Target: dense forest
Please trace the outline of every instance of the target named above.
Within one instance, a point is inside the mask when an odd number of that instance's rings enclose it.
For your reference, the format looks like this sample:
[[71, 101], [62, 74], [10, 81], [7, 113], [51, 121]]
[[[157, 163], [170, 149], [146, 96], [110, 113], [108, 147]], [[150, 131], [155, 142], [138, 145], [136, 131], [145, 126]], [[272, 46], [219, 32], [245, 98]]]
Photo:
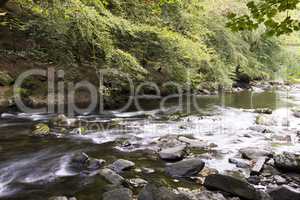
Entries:
[[[142, 81], [153, 81], [161, 87], [165, 94], [174, 92], [172, 87], [162, 87], [162, 84], [168, 81], [174, 81], [185, 86], [191, 86], [195, 91], [203, 89], [213, 91], [221, 87], [230, 88], [235, 82], [244, 82], [248, 83], [253, 80], [285, 79], [288, 73], [294, 79], [299, 64], [297, 43], [299, 39], [297, 34], [280, 37], [270, 37], [265, 32], [264, 27], [260, 27], [254, 31], [248, 30], [240, 32], [234, 32], [227, 27], [228, 15], [233, 12], [240, 15], [249, 13], [245, 1], [225, 0], [159, 0], [87, 0], [45, 1], [13, 0], [3, 4], [7, 1], [2, 1], [0, 29], [1, 79], [1, 85], [10, 86], [21, 72], [34, 67], [65, 69], [65, 81], [86, 80], [97, 83], [97, 70], [105, 68], [110, 75], [104, 80], [106, 100], [110, 101], [116, 96], [128, 93], [128, 82], [124, 75], [128, 74], [136, 84]], [[27, 96], [44, 96], [47, 90], [43, 79], [39, 78], [27, 79], [20, 91]], [[294, 47], [293, 52], [287, 47], [291, 42]], [[5, 94], [9, 96], [10, 92], [6, 90]], [[277, 76], [284, 73], [283, 77]]]

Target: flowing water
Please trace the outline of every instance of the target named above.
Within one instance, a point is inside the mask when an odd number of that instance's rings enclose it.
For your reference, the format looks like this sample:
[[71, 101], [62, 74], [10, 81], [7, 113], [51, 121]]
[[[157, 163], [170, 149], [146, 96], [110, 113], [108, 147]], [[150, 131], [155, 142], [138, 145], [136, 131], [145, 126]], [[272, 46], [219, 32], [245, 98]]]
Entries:
[[[117, 121], [119, 125], [115, 127], [113, 126], [107, 129], [103, 128], [84, 135], [69, 134], [65, 135], [58, 133], [54, 136], [46, 137], [32, 137], [31, 132], [31, 127], [41, 121], [47, 121], [53, 114], [30, 114], [10, 112], [2, 113], [0, 123], [0, 199], [25, 199], [31, 200], [46, 199], [52, 196], [75, 196], [80, 200], [91, 200], [100, 199], [107, 186], [107, 182], [99, 176], [86, 175], [70, 170], [69, 163], [72, 156], [78, 152], [84, 152], [92, 157], [104, 159], [108, 164], [120, 158], [130, 160], [136, 163], [136, 168], [146, 167], [155, 169], [156, 173], [148, 175], [129, 172], [121, 175], [126, 178], [132, 178], [141, 177], [149, 181], [160, 181], [174, 186], [191, 187], [198, 187], [194, 183], [187, 180], [175, 182], [164, 174], [163, 170], [166, 163], [158, 159], [151, 151], [156, 149], [156, 141], [165, 135], [185, 135], [200, 139], [208, 143], [214, 143], [216, 147], [210, 152], [200, 152], [207, 165], [220, 171], [236, 170], [234, 165], [228, 163], [228, 158], [236, 156], [241, 147], [268, 147], [276, 151], [300, 151], [300, 146], [295, 135], [299, 129], [300, 120], [292, 116], [290, 108], [300, 102], [300, 88], [295, 87], [290, 93], [275, 91], [258, 93], [248, 92], [222, 95], [197, 97], [197, 102], [184, 102], [186, 106], [191, 105], [192, 114], [175, 121], [168, 120], [161, 118], [146, 117], [142, 112], [133, 112], [120, 113], [114, 112], [110, 115], [99, 115], [95, 113], [89, 116], [76, 116], [92, 121], [111, 124]], [[279, 126], [273, 127], [275, 133], [282, 136], [288, 135], [292, 138], [287, 144], [274, 142], [271, 134], [259, 133], [248, 129], [255, 124], [256, 113], [246, 111], [243, 109], [266, 108], [274, 109], [273, 115], [279, 122]], [[146, 101], [141, 105], [150, 113], [158, 109], [159, 102], [153, 101]], [[178, 101], [170, 101], [167, 106], [175, 106]], [[125, 141], [130, 141], [131, 146], [121, 145]], [[283, 122], [289, 120], [289, 127]], [[202, 109], [196, 109], [195, 103]]]

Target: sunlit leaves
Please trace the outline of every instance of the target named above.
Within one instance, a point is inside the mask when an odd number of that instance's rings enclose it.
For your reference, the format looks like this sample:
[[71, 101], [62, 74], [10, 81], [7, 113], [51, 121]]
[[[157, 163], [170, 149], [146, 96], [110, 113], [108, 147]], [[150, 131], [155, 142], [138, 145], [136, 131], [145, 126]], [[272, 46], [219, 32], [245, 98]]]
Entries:
[[[247, 5], [251, 15], [238, 16], [233, 14], [228, 15], [229, 21], [226, 25], [234, 31], [253, 30], [258, 28], [260, 24], [265, 25], [267, 35], [271, 36], [276, 35], [278, 36], [291, 33], [291, 32], [300, 30], [300, 24], [299, 20], [293, 18], [289, 15], [289, 11], [296, 10], [297, 6], [300, 2], [300, 0], [262, 0], [257, 3], [254, 1], [250, 1]], [[282, 14], [283, 12], [287, 16], [283, 18], [278, 15]]]

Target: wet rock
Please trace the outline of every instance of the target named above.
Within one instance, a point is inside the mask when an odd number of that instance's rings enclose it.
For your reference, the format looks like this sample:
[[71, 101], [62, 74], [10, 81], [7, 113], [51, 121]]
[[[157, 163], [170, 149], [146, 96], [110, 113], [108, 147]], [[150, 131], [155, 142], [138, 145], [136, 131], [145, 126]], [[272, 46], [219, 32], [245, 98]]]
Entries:
[[287, 152], [283, 152], [285, 153], [275, 155], [274, 159], [275, 163], [275, 165], [278, 169], [283, 170], [289, 172], [295, 172], [300, 173], [300, 155], [295, 154]]
[[71, 134], [82, 135], [86, 134], [87, 130], [86, 128], [82, 127], [78, 128], [73, 129], [70, 133], [71, 133]]
[[261, 178], [258, 176], [251, 176], [247, 178], [247, 181], [252, 184], [257, 185], [261, 182]]
[[159, 152], [159, 156], [162, 160], [175, 161], [182, 160], [185, 154], [186, 154], [186, 150], [187, 146], [185, 145], [180, 145], [178, 146], [164, 149]]
[[145, 180], [140, 178], [136, 178], [134, 179], [129, 179], [128, 183], [129, 182], [133, 187], [139, 188], [137, 187], [143, 187], [149, 183]]
[[250, 130], [262, 133], [272, 133], [273, 131], [267, 127], [262, 125], [257, 125], [249, 127]]
[[109, 166], [109, 168], [118, 173], [120, 173], [125, 170], [128, 170], [134, 167], [135, 165], [136, 164], [132, 162], [127, 160], [121, 159], [119, 159]]
[[89, 156], [85, 153], [78, 153], [74, 155], [71, 160], [72, 163], [79, 163], [83, 164], [87, 162], [89, 158]]
[[298, 110], [293, 110], [293, 114], [296, 118], [300, 118], [300, 109], [296, 109]]
[[235, 196], [249, 200], [260, 200], [261, 198], [260, 194], [259, 193], [253, 186], [246, 182], [236, 178], [229, 176], [217, 174], [218, 175], [211, 175], [206, 178], [204, 184], [205, 187], [209, 189], [215, 189], [223, 191]]
[[125, 181], [123, 177], [122, 177], [112, 170], [110, 169], [104, 168], [106, 169], [101, 169], [99, 172], [100, 175], [104, 177], [107, 181], [114, 185], [119, 185], [123, 184], [124, 180]]
[[177, 194], [168, 189], [164, 187], [157, 187], [156, 185], [152, 184], [147, 184], [140, 193], [138, 197], [138, 200], [190, 200], [189, 198], [182, 194]]
[[131, 200], [133, 199], [132, 192], [132, 191], [126, 188], [118, 188], [120, 189], [115, 189], [111, 191], [106, 192], [103, 194], [103, 198], [101, 199], [106, 200]]
[[248, 148], [243, 148], [239, 150], [240, 154], [241, 152], [242, 158], [253, 160], [258, 159], [260, 157], [272, 157], [272, 153], [271, 150], [266, 149], [262, 149], [254, 147], [246, 147]]
[[145, 168], [145, 167], [141, 169], [142, 171], [142, 173], [147, 174], [151, 174], [155, 173], [155, 170], [151, 168]]
[[50, 129], [48, 125], [43, 123], [39, 123], [39, 124], [34, 125], [32, 131], [33, 134], [36, 135], [40, 136], [49, 135], [50, 133]]
[[261, 114], [272, 114], [273, 110], [272, 112], [272, 109], [268, 108], [259, 108], [254, 110], [256, 111], [254, 112]]
[[295, 189], [288, 186], [283, 186], [276, 188], [268, 192], [273, 199], [274, 200], [300, 200], [300, 191]]
[[92, 171], [100, 169], [104, 164], [106, 161], [101, 159], [89, 159], [87, 164], [87, 168], [88, 170], [92, 170]]
[[200, 171], [199, 175], [203, 177], [206, 177], [213, 174], [218, 174], [219, 173], [218, 170], [206, 167], [205, 167]]
[[274, 177], [274, 181], [278, 184], [280, 185], [288, 183], [287, 182], [287, 180], [281, 176], [279, 175], [275, 175]]
[[194, 148], [199, 148], [203, 149], [207, 148], [208, 144], [205, 142], [201, 140], [187, 138], [187, 137], [180, 136], [178, 139], [180, 141], [186, 143], [189, 147]]
[[256, 118], [256, 124], [260, 125], [271, 126], [276, 126], [278, 123], [272, 115], [258, 115]]
[[203, 191], [196, 195], [196, 199], [203, 200], [226, 200], [226, 198], [220, 193], [216, 193], [209, 191]]
[[242, 168], [249, 168], [251, 167], [251, 163], [247, 160], [242, 159], [230, 158], [229, 159], [229, 163], [235, 164], [237, 166], [235, 167]]
[[260, 174], [260, 173], [262, 170], [267, 159], [266, 157], [260, 157], [255, 161], [255, 165], [252, 167], [251, 171], [251, 175], [256, 175]]
[[204, 168], [205, 164], [201, 159], [200, 159], [194, 158], [196, 159], [189, 159], [178, 162], [174, 164], [168, 165], [165, 170], [167, 174], [174, 178], [189, 177], [196, 175]]

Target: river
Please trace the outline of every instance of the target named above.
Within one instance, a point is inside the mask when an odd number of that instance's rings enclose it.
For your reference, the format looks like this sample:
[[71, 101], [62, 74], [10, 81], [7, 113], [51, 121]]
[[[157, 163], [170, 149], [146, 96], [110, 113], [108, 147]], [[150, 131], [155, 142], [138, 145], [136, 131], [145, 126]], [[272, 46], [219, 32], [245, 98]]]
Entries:
[[[136, 165], [135, 169], [146, 168], [156, 169], [154, 174], [142, 174], [136, 170], [125, 172], [122, 176], [127, 179], [140, 177], [148, 181], [159, 181], [174, 187], [198, 188], [198, 184], [190, 180], [174, 181], [163, 172], [166, 163], [153, 154], [157, 147], [157, 141], [167, 136], [178, 135], [190, 137], [204, 141], [213, 147], [208, 151], [194, 151], [193, 154], [202, 157], [208, 166], [222, 172], [234, 171], [247, 174], [248, 172], [237, 168], [228, 162], [229, 158], [236, 156], [239, 150], [244, 147], [251, 147], [270, 148], [276, 152], [287, 151], [300, 152], [300, 146], [295, 132], [300, 130], [300, 120], [293, 116], [290, 109], [300, 103], [300, 86], [295, 86], [290, 92], [280, 91], [250, 92], [246, 91], [238, 93], [210, 96], [197, 96], [197, 103], [201, 110], [197, 112], [193, 106], [191, 114], [176, 120], [168, 120], [164, 118], [146, 117], [139, 112], [132, 111], [124, 113], [115, 113], [111, 116], [95, 114], [87, 116], [76, 116], [92, 121], [110, 123], [119, 122], [117, 126], [90, 132], [86, 135], [68, 134], [61, 134], [57, 132], [54, 136], [44, 137], [32, 137], [31, 132], [31, 127], [40, 122], [47, 122], [54, 114], [21, 113], [8, 111], [2, 114], [0, 120], [0, 199], [44, 200], [52, 196], [74, 196], [80, 200], [91, 200], [100, 199], [108, 184], [104, 179], [96, 175], [75, 172], [69, 168], [69, 161], [75, 153], [84, 152], [92, 157], [106, 160], [107, 164], [121, 158], [133, 161]], [[254, 127], [257, 114], [246, 109], [269, 108], [273, 110], [272, 116], [278, 121], [278, 125], [270, 127], [273, 133], [261, 133], [254, 131], [249, 127]], [[158, 108], [158, 103], [154, 101], [147, 101], [142, 104], [146, 109], [148, 113]], [[275, 135], [286, 136], [290, 138], [287, 142], [277, 141]], [[173, 107], [177, 102], [169, 102], [168, 106]], [[128, 145], [124, 145], [127, 141]]]

